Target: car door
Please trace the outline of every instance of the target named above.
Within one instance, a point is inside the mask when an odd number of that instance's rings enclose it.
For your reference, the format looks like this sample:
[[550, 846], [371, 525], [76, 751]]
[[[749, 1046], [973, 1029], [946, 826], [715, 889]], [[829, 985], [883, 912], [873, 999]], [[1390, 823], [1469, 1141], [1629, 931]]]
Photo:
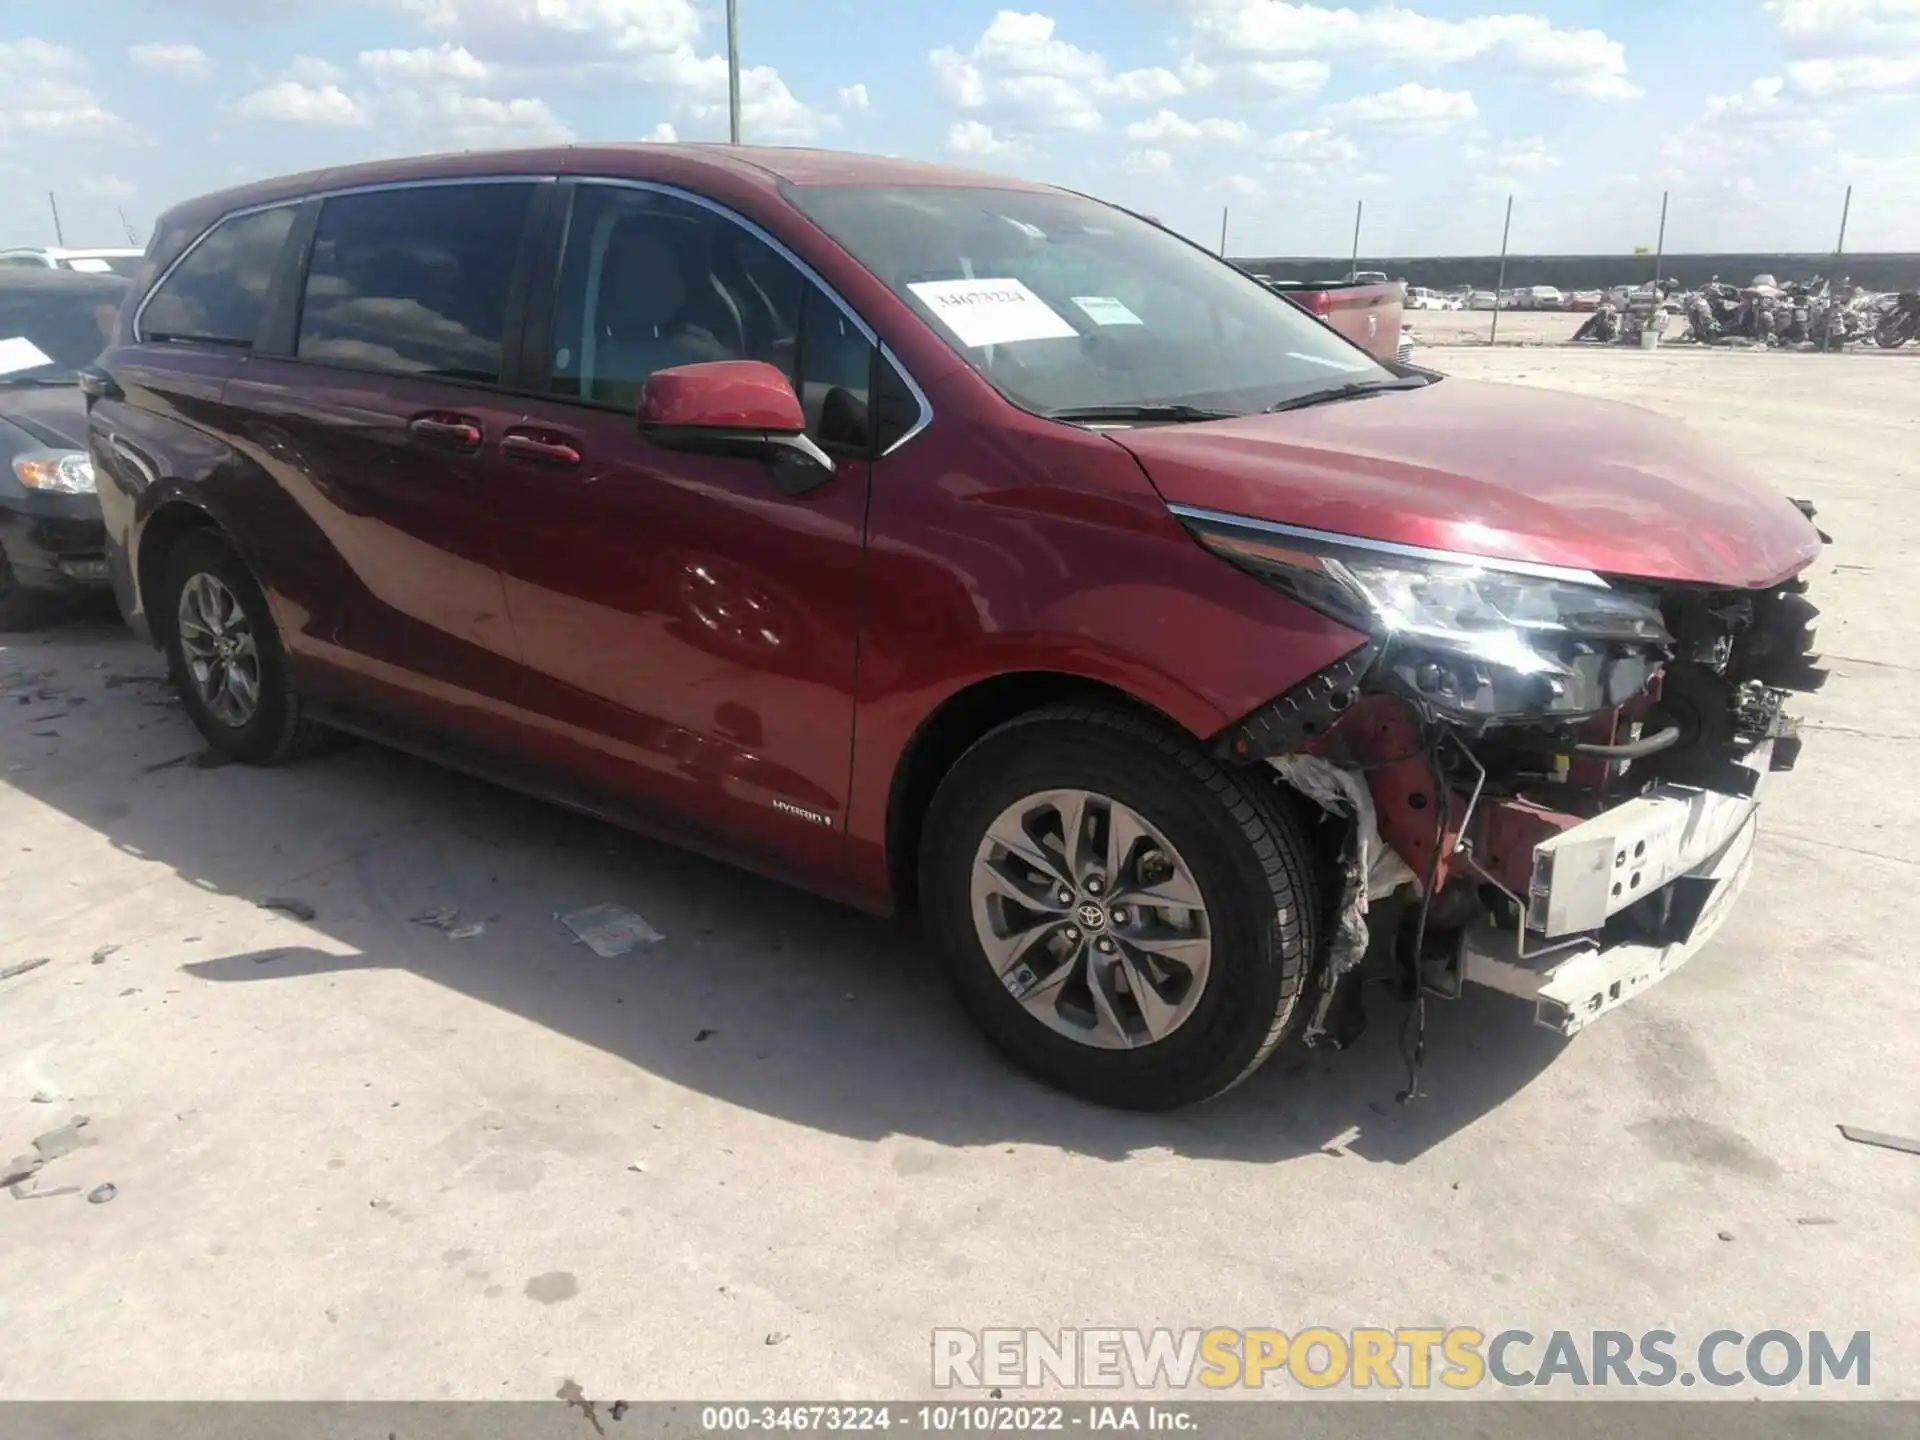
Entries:
[[[526, 681], [522, 699], [556, 766], [668, 818], [675, 828], [800, 875], [830, 871], [844, 817], [852, 745], [864, 523], [875, 441], [869, 413], [874, 367], [884, 363], [868, 331], [789, 256], [735, 216], [686, 194], [646, 185], [583, 181], [568, 187], [549, 306], [527, 328], [549, 398], [527, 401], [525, 421], [501, 439], [515, 466], [515, 528], [502, 539], [501, 567]], [[808, 494], [783, 494], [763, 460], [662, 450], [639, 434], [634, 410], [648, 375], [665, 367], [728, 359], [767, 360], [797, 382], [813, 438], [835, 459], [834, 474]]]
[[521, 414], [509, 391], [508, 332], [536, 205], [549, 184], [527, 180], [398, 185], [326, 197], [312, 218], [298, 305], [289, 309], [283, 337], [251, 355], [227, 389], [228, 403], [244, 413], [253, 453], [270, 476], [277, 523], [258, 527], [268, 577], [292, 602], [291, 649], [312, 659], [322, 702], [417, 718], [446, 731], [509, 732], [517, 658], [496, 558], [499, 531], [510, 525], [508, 477], [494, 443]]

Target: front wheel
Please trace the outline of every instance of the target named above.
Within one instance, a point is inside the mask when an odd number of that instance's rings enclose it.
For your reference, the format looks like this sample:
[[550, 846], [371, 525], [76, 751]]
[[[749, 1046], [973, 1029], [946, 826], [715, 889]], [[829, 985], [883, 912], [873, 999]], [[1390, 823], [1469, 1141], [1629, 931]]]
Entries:
[[1264, 777], [1223, 770], [1184, 737], [1141, 716], [1096, 706], [1057, 706], [1014, 720], [977, 743], [945, 778], [929, 812], [920, 879], [924, 909], [954, 988], [971, 1017], [1007, 1056], [1046, 1082], [1096, 1103], [1137, 1110], [1171, 1109], [1214, 1097], [1254, 1072], [1281, 1042], [1299, 1008], [1315, 946], [1314, 894], [1304, 832]]
[[1880, 348], [1899, 348], [1911, 338], [1915, 327], [1911, 316], [1896, 314], [1883, 319], [1876, 328], [1875, 341]]
[[189, 533], [168, 556], [158, 612], [173, 681], [196, 727], [212, 747], [246, 764], [269, 764], [315, 748], [328, 732], [304, 718], [283, 645], [260, 586], [229, 542], [216, 531], [202, 530]]

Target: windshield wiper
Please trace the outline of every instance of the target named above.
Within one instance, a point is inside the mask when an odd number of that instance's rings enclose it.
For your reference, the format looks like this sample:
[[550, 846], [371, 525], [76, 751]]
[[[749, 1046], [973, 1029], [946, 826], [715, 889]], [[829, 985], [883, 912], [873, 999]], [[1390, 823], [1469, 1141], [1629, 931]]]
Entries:
[[1155, 422], [1192, 422], [1239, 418], [1243, 412], [1214, 409], [1183, 404], [1115, 404], [1066, 407], [1043, 412], [1044, 418], [1073, 422], [1130, 421]]
[[1390, 380], [1373, 380], [1352, 382], [1280, 401], [1269, 407], [1265, 413], [1277, 413], [1320, 404], [1349, 400], [1392, 391], [1425, 388], [1431, 381], [1410, 377]]
[[78, 385], [77, 375], [69, 374], [64, 376], [30, 376], [26, 375], [0, 376], [0, 388], [23, 387], [60, 387]]

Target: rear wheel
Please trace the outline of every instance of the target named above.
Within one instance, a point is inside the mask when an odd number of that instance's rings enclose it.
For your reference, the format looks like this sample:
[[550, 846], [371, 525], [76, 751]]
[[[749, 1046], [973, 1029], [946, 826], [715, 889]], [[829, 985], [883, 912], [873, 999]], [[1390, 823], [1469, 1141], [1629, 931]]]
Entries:
[[1882, 348], [1898, 348], [1912, 338], [1915, 326], [1912, 316], [1896, 313], [1881, 320], [1875, 331], [1875, 343]]
[[1300, 827], [1261, 778], [1236, 776], [1213, 763], [1189, 740], [1145, 718], [1106, 708], [1060, 706], [1022, 717], [987, 736], [963, 757], [944, 781], [929, 812], [920, 883], [925, 910], [954, 987], [969, 1014], [1010, 1058], [1045, 1081], [1097, 1103], [1141, 1110], [1170, 1109], [1208, 1099], [1246, 1078], [1278, 1047], [1299, 1007], [1316, 935], [1308, 850]]
[[186, 535], [167, 558], [157, 618], [163, 625], [172, 678], [196, 727], [211, 746], [245, 763], [270, 764], [314, 748], [328, 732], [303, 716], [282, 643], [261, 589], [231, 544], [215, 531], [203, 530]]

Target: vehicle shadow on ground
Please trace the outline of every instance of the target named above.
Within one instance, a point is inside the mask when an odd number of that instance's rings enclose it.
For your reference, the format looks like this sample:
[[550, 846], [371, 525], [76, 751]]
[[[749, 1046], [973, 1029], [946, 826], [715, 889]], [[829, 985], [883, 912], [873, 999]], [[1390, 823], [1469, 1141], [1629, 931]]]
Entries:
[[[0, 675], [56, 672], [46, 684], [87, 692], [62, 725], [78, 744], [65, 762], [52, 741], [27, 741], [0, 682], [0, 759], [37, 743], [43, 760], [6, 780], [108, 838], [125, 854], [168, 867], [204, 890], [251, 899], [289, 895], [314, 907], [312, 922], [287, 922], [288, 945], [185, 964], [186, 974], [211, 984], [298, 985], [345, 969], [398, 968], [616, 1056], [647, 1074], [792, 1123], [865, 1140], [904, 1135], [947, 1146], [1024, 1143], [1116, 1160], [1146, 1149], [1261, 1164], [1326, 1153], [1397, 1164], [1412, 1160], [1503, 1102], [1549, 1065], [1564, 1043], [1532, 1024], [1531, 1007], [1477, 990], [1456, 1002], [1430, 1002], [1424, 1099], [1397, 1104], [1407, 1078], [1398, 1043], [1406, 1007], [1382, 989], [1369, 998], [1370, 1028], [1348, 1052], [1309, 1051], [1292, 1041], [1250, 1081], [1219, 1101], [1167, 1116], [1108, 1112], [1045, 1089], [1007, 1066], [958, 1014], [912, 926], [879, 920], [367, 743], [276, 770], [194, 764], [200, 740], [166, 698], [152, 651], [81, 627], [36, 650], [0, 652]], [[668, 937], [656, 946], [607, 960], [572, 942], [555, 915], [600, 901], [627, 905]], [[416, 918], [450, 906], [485, 932], [458, 940]]]

